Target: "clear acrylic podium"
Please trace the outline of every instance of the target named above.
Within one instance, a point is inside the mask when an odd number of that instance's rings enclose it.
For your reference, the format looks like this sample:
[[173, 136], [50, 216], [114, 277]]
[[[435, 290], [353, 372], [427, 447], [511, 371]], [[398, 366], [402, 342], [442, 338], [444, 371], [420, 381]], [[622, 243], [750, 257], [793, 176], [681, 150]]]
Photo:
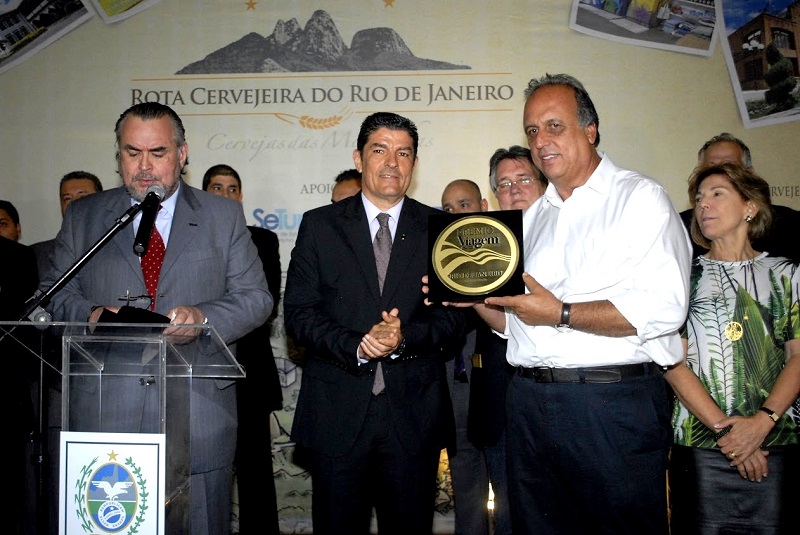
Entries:
[[[61, 349], [61, 427], [63, 431], [110, 433], [160, 433], [166, 436], [166, 488], [164, 504], [167, 533], [190, 533], [189, 516], [191, 440], [189, 431], [192, 420], [192, 381], [198, 379], [228, 382], [245, 376], [244, 371], [213, 327], [208, 325], [193, 325], [196, 336], [180, 337], [163, 335], [169, 324], [67, 323], [0, 322], [0, 336], [5, 336], [3, 348], [16, 345], [21, 353], [38, 358], [41, 369], [53, 368], [52, 356], [45, 355], [49, 336], [51, 346], [60, 341]], [[39, 392], [47, 391], [47, 386], [39, 384]]]

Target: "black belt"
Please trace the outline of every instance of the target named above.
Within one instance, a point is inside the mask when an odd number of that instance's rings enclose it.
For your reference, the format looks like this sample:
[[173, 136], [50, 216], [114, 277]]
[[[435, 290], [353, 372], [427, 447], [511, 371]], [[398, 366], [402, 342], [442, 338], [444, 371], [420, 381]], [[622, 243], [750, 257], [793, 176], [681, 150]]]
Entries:
[[616, 383], [628, 378], [641, 377], [662, 373], [662, 368], [653, 362], [613, 366], [605, 366], [581, 368], [517, 367], [516, 373], [522, 377], [541, 383]]

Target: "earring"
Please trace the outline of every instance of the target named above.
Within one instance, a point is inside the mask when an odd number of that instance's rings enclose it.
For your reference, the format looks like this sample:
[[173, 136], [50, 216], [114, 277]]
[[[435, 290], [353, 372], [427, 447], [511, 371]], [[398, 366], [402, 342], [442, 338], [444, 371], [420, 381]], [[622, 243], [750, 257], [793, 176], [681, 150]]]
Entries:
[[753, 216], [749, 214], [745, 217], [745, 221], [749, 223], [753, 221]]

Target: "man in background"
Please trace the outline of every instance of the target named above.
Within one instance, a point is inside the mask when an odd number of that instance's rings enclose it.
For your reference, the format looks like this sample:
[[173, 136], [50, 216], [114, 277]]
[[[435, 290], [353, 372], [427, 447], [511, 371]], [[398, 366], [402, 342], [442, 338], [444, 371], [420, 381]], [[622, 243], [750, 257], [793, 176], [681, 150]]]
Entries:
[[[141, 259], [132, 248], [143, 214], [137, 214], [131, 225], [115, 235], [53, 298], [49, 307], [55, 321], [98, 321], [103, 314], [114, 316], [124, 305], [138, 309], [147, 308], [170, 319], [171, 326], [164, 331], [164, 335], [190, 341], [204, 333], [194, 325], [211, 324], [224, 342], [229, 345], [265, 322], [271, 312], [273, 303], [258, 255], [247, 228], [241, 205], [189, 186], [181, 179], [190, 152], [181, 118], [168, 106], [153, 102], [135, 104], [120, 115], [115, 126], [118, 171], [124, 186], [84, 197], [71, 204], [57, 236], [51, 275], [42, 285], [50, 287], [53, 275], [63, 273], [113, 226], [116, 220], [138, 203], [142, 203], [153, 185], [165, 190], [145, 254]], [[187, 524], [193, 535], [223, 535], [230, 532], [233, 470], [237, 427], [235, 382], [206, 378], [193, 378], [190, 392], [170, 390], [166, 395], [177, 403], [190, 399], [192, 421], [172, 432], [173, 443], [191, 440], [189, 466], [168, 464], [168, 471], [190, 475], [191, 492], [187, 510], [168, 506], [166, 517], [169, 533]], [[118, 395], [104, 403], [103, 410], [112, 415], [110, 427], [127, 427], [141, 420], [148, 398], [148, 381], [119, 383]], [[150, 256], [157, 252], [164, 262]]]
[[[33, 456], [29, 450], [36, 435], [37, 429], [32, 392], [38, 390], [33, 386], [37, 381], [38, 359], [28, 348], [37, 348], [35, 332], [32, 328], [3, 326], [0, 329], [0, 353], [3, 359], [5, 372], [10, 379], [0, 391], [0, 404], [5, 412], [3, 425], [5, 446], [8, 453], [4, 479], [8, 485], [17, 490], [6, 497], [8, 503], [3, 506], [7, 533], [36, 533], [36, 509], [38, 494]], [[0, 235], [0, 322], [18, 322], [26, 309], [26, 302], [36, 291], [38, 284], [35, 256], [30, 247]], [[8, 210], [0, 208], [0, 222]], [[1, 207], [8, 201], [0, 201]]]
[[10, 201], [4, 200], [0, 200], [0, 237], [2, 237], [15, 242], [18, 242], [21, 236], [21, 227], [19, 214], [16, 208]]
[[[93, 174], [86, 171], [79, 170], [67, 173], [60, 179], [59, 192], [60, 203], [62, 218], [66, 212], [67, 207], [72, 201], [103, 190], [102, 184], [99, 178]], [[50, 258], [54, 250], [55, 239], [35, 243], [31, 245], [36, 254], [40, 277], [44, 277], [45, 273], [49, 268]]]
[[[473, 444], [483, 449], [489, 468], [489, 476], [494, 493], [494, 535], [508, 535], [512, 533], [510, 513], [506, 453], [506, 394], [513, 370], [506, 360], [507, 342], [482, 323], [477, 330], [476, 365], [473, 369], [470, 393], [468, 436]], [[491, 157], [489, 163], [489, 183], [501, 210], [526, 210], [544, 194], [549, 182], [534, 165], [530, 149], [517, 145], [506, 148], [498, 148]]]
[[331, 202], [333, 203], [356, 194], [361, 190], [361, 173], [356, 169], [347, 169], [338, 174], [335, 178], [335, 182], [331, 196]]
[[[276, 317], [281, 287], [281, 271], [278, 236], [266, 228], [247, 226], [263, 266], [267, 284], [274, 301], [273, 312], [267, 321], [237, 341], [237, 359], [245, 369], [247, 377], [237, 383], [238, 424], [235, 469], [238, 497], [238, 512], [239, 534], [279, 534], [276, 492], [272, 464], [268, 461], [267, 452], [271, 452], [272, 442], [270, 429], [271, 413], [282, 408], [282, 394], [280, 381], [270, 339], [270, 321]], [[219, 164], [209, 168], [203, 176], [202, 189], [211, 193], [229, 198], [239, 203], [243, 200], [242, 183], [239, 173], [229, 165]]]
[[[448, 447], [448, 457], [455, 503], [455, 535], [486, 535], [490, 534], [488, 504], [489, 478], [486, 460], [481, 449], [475, 447], [468, 438], [467, 432], [471, 385], [473, 373], [473, 357], [476, 353], [476, 332], [472, 328], [467, 334], [463, 345], [455, 354], [453, 358], [446, 361], [447, 378], [454, 414], [456, 435], [455, 448]], [[443, 211], [455, 214], [471, 213], [488, 211], [488, 201], [482, 197], [479, 186], [471, 180], [459, 179], [451, 182], [444, 189], [441, 200]], [[471, 318], [474, 323], [484, 323], [476, 318]]]
[[[755, 250], [761, 252], [766, 251], [772, 256], [781, 256], [786, 257], [796, 262], [800, 262], [800, 240], [797, 239], [796, 232], [800, 225], [800, 211], [794, 210], [788, 207], [773, 204], [774, 219], [772, 226], [764, 237], [754, 240], [753, 245]], [[728, 162], [739, 163], [751, 170], [754, 170], [750, 148], [741, 140], [726, 131], [707, 140], [698, 152], [698, 165], [711, 165]], [[691, 228], [691, 222], [693, 210], [687, 209], [680, 214], [687, 230]], [[706, 253], [707, 249], [693, 242], [693, 256], [698, 256]]]
[[[47, 331], [43, 338], [42, 355], [51, 366], [43, 366], [41, 378], [46, 390], [41, 407], [37, 406], [37, 422], [39, 408], [44, 416], [40, 438], [42, 451], [45, 453], [42, 458], [42, 469], [50, 475], [43, 480], [48, 482], [42, 502], [38, 507], [43, 511], [47, 511], [49, 524], [57, 529], [58, 497], [59, 440], [61, 428], [61, 375], [52, 371], [61, 369], [62, 352], [61, 339]], [[79, 170], [70, 172], [61, 177], [59, 185], [59, 195], [62, 218], [66, 212], [67, 207], [72, 201], [103, 190], [102, 184], [98, 177], [86, 171]], [[35, 254], [39, 277], [42, 281], [49, 270], [54, 251], [55, 239], [35, 243], [30, 246]], [[39, 399], [38, 382], [34, 386], [34, 399]]]

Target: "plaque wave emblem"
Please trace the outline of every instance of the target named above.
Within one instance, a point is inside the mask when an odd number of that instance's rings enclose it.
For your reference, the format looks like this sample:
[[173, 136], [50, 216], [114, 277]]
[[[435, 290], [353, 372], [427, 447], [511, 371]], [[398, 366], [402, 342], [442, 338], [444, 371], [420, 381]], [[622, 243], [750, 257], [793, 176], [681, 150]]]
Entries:
[[448, 226], [439, 234], [432, 251], [432, 264], [437, 277], [446, 288], [463, 295], [472, 296], [488, 293], [502, 286], [514, 275], [519, 259], [519, 245], [514, 234], [508, 226], [494, 218], [483, 216], [470, 216], [456, 221]]

